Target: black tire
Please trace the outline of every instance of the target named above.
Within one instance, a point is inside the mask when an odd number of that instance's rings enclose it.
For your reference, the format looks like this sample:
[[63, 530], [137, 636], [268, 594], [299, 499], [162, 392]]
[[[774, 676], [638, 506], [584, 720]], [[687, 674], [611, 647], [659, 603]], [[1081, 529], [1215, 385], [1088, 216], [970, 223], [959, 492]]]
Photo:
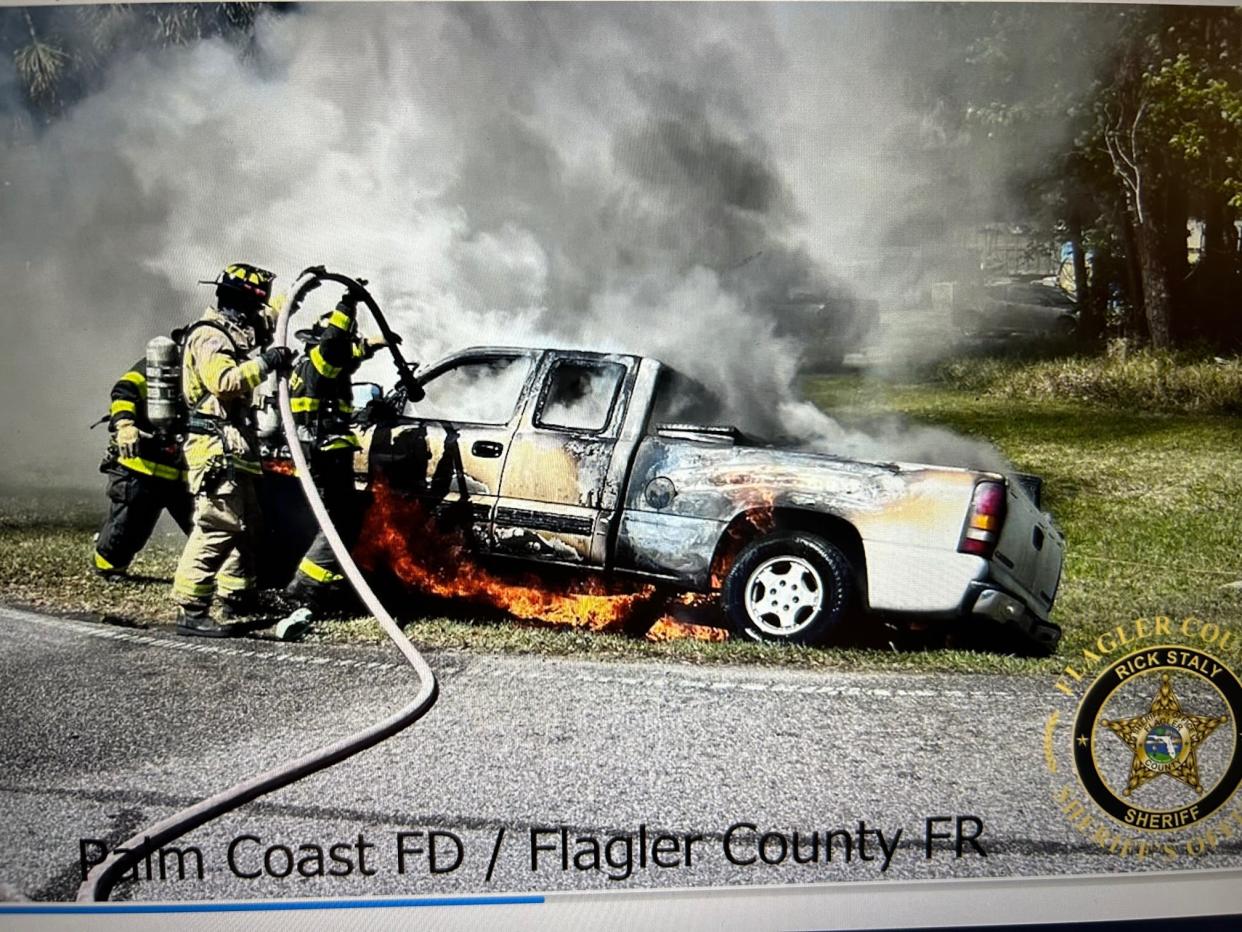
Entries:
[[[838, 547], [817, 535], [797, 531], [774, 533], [752, 542], [742, 549], [725, 579], [721, 594], [721, 604], [735, 635], [754, 641], [806, 645], [822, 644], [843, 626], [854, 601], [856, 588], [854, 569], [849, 559]], [[787, 580], [800, 597], [785, 604], [776, 604], [778, 590], [766, 582]], [[818, 605], [805, 603], [818, 588]]]
[[1054, 654], [1059, 644], [1062, 633], [1061, 627], [1055, 623], [1036, 620], [1033, 624], [1027, 638], [1024, 655], [1034, 657], [1047, 657]]

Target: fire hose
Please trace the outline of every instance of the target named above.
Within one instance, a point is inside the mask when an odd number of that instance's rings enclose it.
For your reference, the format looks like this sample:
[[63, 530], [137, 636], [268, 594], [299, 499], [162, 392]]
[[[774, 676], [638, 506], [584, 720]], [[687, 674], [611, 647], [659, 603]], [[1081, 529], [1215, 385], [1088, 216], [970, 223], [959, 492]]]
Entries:
[[[192, 830], [251, 801], [340, 762], [404, 730], [428, 712], [438, 696], [438, 684], [430, 667], [404, 634], [362, 576], [335, 527], [314, 484], [305, 453], [298, 441], [289, 397], [288, 375], [281, 375], [278, 384], [278, 402], [285, 435], [302, 488], [317, 521], [351, 586], [413, 669], [420, 685], [412, 701], [385, 719], [301, 757], [235, 785], [154, 824], [123, 843], [91, 870], [77, 893], [78, 902], [105, 901], [121, 876], [165, 843], [176, 840]], [[308, 294], [326, 280], [345, 285], [363, 301], [388, 342], [402, 385], [412, 398], [420, 394], [411, 369], [397, 349], [393, 335], [374, 299], [359, 282], [314, 266], [303, 271], [296, 280], [306, 279], [278, 315], [275, 343], [287, 346], [288, 322]]]

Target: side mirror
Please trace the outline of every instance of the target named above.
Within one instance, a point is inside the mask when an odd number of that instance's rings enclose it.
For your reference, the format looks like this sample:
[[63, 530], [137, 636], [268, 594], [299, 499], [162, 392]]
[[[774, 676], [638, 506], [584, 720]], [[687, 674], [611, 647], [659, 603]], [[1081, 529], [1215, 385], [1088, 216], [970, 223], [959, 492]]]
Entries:
[[363, 408], [371, 402], [382, 397], [382, 389], [377, 383], [369, 382], [354, 382], [352, 386], [352, 404], [356, 411]]

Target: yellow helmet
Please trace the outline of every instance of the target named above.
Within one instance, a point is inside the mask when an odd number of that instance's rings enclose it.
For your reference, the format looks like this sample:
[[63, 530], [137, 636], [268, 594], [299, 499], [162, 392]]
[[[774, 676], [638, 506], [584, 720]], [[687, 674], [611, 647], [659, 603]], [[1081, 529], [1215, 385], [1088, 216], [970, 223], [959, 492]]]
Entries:
[[227, 266], [216, 283], [218, 287], [236, 290], [258, 298], [265, 304], [270, 297], [275, 274], [259, 267], [243, 263], [235, 263]]
[[216, 296], [221, 305], [233, 306], [250, 313], [258, 306], [266, 304], [271, 296], [273, 282], [276, 276], [270, 271], [245, 263], [234, 263], [227, 266], [215, 280], [203, 280], [200, 284], [216, 285]]

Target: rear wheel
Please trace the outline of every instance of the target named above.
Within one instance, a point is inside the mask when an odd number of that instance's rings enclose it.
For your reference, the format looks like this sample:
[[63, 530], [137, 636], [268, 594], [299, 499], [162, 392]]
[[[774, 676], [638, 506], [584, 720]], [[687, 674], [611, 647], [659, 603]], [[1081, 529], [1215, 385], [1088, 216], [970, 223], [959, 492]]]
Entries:
[[845, 553], [824, 538], [804, 532], [780, 532], [753, 541], [741, 551], [725, 579], [722, 591], [722, 604], [734, 633], [754, 641], [810, 645], [822, 643], [844, 623], [853, 600], [855, 587], [853, 568]]

